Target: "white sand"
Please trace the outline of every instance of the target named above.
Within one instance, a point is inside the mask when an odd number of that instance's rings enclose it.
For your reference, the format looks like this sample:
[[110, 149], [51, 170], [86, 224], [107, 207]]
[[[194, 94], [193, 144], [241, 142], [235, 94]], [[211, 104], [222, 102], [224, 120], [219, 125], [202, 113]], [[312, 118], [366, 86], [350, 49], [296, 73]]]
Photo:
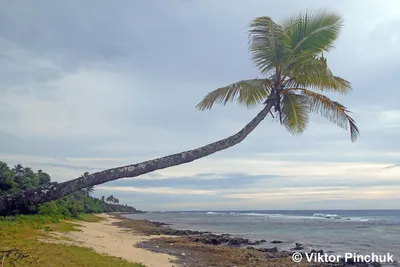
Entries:
[[99, 253], [103, 253], [112, 256], [120, 257], [134, 263], [141, 263], [149, 267], [168, 267], [177, 266], [179, 265], [170, 263], [170, 260], [175, 260], [176, 258], [167, 254], [157, 253], [147, 250], [135, 247], [136, 244], [142, 241], [150, 239], [155, 237], [141, 235], [131, 232], [113, 225], [110, 223], [119, 221], [106, 214], [100, 215], [106, 219], [100, 222], [79, 222], [81, 231], [63, 233], [61, 234], [57, 233], [57, 236], [67, 237], [74, 240], [75, 245], [90, 247]]

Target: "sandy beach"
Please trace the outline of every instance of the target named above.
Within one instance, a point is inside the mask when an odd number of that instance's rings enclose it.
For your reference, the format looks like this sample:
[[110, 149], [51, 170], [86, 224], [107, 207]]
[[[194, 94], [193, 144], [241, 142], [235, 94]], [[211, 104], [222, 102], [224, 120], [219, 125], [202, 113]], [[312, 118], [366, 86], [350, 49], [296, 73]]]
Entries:
[[56, 236], [65, 238], [72, 241], [63, 241], [67, 243], [91, 248], [98, 253], [106, 254], [112, 256], [120, 257], [134, 263], [141, 263], [149, 267], [172, 267], [177, 265], [170, 262], [177, 259], [176, 258], [167, 254], [154, 252], [144, 249], [135, 247], [139, 243], [154, 238], [153, 236], [145, 235], [121, 228], [111, 224], [121, 221], [107, 214], [101, 214], [99, 215], [105, 219], [99, 222], [77, 222], [76, 224], [80, 225], [80, 231], [76, 231], [64, 233], [57, 233]]
[[[73, 245], [88, 247], [99, 253], [120, 257], [134, 263], [141, 263], [148, 267], [176, 267], [180, 266], [203, 267], [218, 266], [229, 267], [233, 266], [254, 267], [262, 267], [273, 266], [277, 267], [290, 266], [292, 262], [286, 256], [277, 258], [273, 257], [267, 263], [265, 253], [254, 250], [215, 246], [194, 242], [184, 233], [163, 227], [162, 224], [157, 224], [144, 220], [133, 220], [124, 218], [114, 214], [99, 214], [104, 220], [97, 222], [74, 222], [79, 226], [79, 231], [75, 231], [63, 233], [55, 232], [49, 234], [56, 238], [49, 238], [40, 241], [47, 242], [55, 242]], [[307, 266], [301, 264], [295, 266]]]

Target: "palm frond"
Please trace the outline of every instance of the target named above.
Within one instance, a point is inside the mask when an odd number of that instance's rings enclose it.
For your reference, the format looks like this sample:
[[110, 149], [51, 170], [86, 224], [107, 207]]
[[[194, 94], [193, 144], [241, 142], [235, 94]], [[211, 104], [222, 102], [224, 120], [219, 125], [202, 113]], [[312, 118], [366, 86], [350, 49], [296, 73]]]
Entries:
[[214, 104], [226, 104], [235, 100], [240, 104], [244, 105], [250, 108], [262, 103], [269, 96], [272, 83], [267, 79], [254, 79], [252, 80], [245, 80], [239, 81], [230, 85], [217, 89], [207, 94], [204, 98], [196, 107], [197, 109], [202, 110], [211, 109]]
[[354, 143], [356, 141], [359, 135], [359, 130], [353, 118], [352, 118], [347, 114], [351, 112], [345, 107], [339, 103], [330, 99], [324, 95], [316, 93], [312, 91], [300, 88], [294, 88], [285, 90], [292, 91], [297, 91], [301, 93], [308, 98], [310, 108], [311, 112], [321, 115], [326, 118], [331, 122], [336, 124], [342, 128], [350, 131], [351, 139]]
[[282, 101], [281, 106], [282, 104], [282, 123], [290, 133], [295, 134], [300, 134], [304, 132], [308, 124], [309, 115], [310, 113], [310, 109], [307, 100], [307, 98], [303, 95], [296, 94], [289, 91], [283, 92]]
[[270, 17], [263, 16], [265, 17], [259, 17], [253, 20], [253, 21], [250, 25], [251, 29], [249, 31], [249, 49], [252, 55], [253, 60], [262, 73], [267, 73], [272, 70], [276, 69], [280, 63], [284, 52], [284, 44], [282, 27], [274, 22]]
[[283, 28], [290, 46], [293, 50], [293, 53], [296, 54], [302, 51], [309, 51], [316, 55], [324, 51], [328, 51], [333, 47], [333, 43], [337, 38], [343, 25], [343, 20], [340, 15], [323, 10], [318, 10], [313, 12], [307, 11], [303, 12], [298, 15], [291, 18], [283, 23]]
[[303, 58], [299, 57], [298, 61], [293, 63], [292, 64], [286, 74], [290, 78], [287, 80], [285, 85], [288, 87], [293, 87], [312, 88], [321, 91], [327, 91], [336, 92], [340, 93], [344, 95], [351, 92], [351, 83], [344, 79], [334, 75], [327, 65], [326, 59], [322, 57], [308, 56], [308, 58]]

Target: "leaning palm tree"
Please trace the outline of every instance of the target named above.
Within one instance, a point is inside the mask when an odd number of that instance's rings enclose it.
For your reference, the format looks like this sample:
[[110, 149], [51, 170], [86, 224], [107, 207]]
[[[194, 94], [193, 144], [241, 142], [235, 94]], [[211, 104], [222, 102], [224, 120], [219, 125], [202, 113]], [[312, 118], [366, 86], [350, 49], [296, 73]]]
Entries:
[[126, 177], [133, 177], [157, 170], [190, 162], [236, 145], [245, 139], [264, 119], [270, 113], [274, 116], [293, 134], [299, 134], [305, 131], [310, 113], [320, 114], [341, 127], [350, 130], [351, 141], [356, 141], [359, 131], [353, 119], [349, 116], [349, 112], [346, 107], [322, 94], [326, 92], [349, 93], [351, 89], [350, 83], [344, 79], [333, 75], [323, 54], [331, 49], [342, 27], [343, 21], [339, 15], [325, 11], [304, 12], [285, 21], [280, 25], [276, 24], [270, 17], [258, 17], [251, 23], [249, 49], [256, 65], [265, 77], [261, 79], [243, 80], [218, 89], [206, 95], [204, 99], [197, 105], [197, 109], [204, 110], [212, 108], [214, 104], [220, 103], [224, 104], [235, 101], [248, 107], [262, 106], [261, 112], [242, 129], [232, 136], [198, 148], [136, 164], [105, 170], [59, 184], [54, 184], [48, 187], [31, 190], [5, 197], [0, 197], [0, 214], [4, 214], [11, 210], [23, 210], [30, 206], [56, 199], [81, 189]]
[[333, 74], [327, 65], [327, 61], [323, 54], [331, 49], [333, 41], [337, 38], [343, 21], [340, 16], [324, 11], [313, 13], [304, 13], [287, 20], [281, 25], [275, 24], [270, 17], [262, 17], [255, 19], [251, 25], [250, 34], [250, 49], [254, 62], [265, 77], [261, 79], [242, 80], [209, 93], [197, 106], [201, 110], [211, 109], [215, 103], [225, 104], [229, 102], [236, 101], [240, 104], [250, 108], [259, 105], [264, 105], [263, 111], [259, 114], [260, 118], [251, 125], [255, 126], [269, 111], [273, 117], [275, 115], [291, 134], [302, 134], [306, 128], [309, 120], [310, 113], [319, 114], [341, 127], [350, 130], [352, 142], [358, 138], [359, 131], [354, 121], [349, 115], [346, 107], [322, 94], [324, 92], [333, 92], [343, 94], [349, 93], [351, 89], [350, 82]]
[[[84, 194], [84, 195], [89, 196], [93, 194], [94, 192], [94, 186], [87, 186], [89, 187], [85, 187], [79, 190]], [[86, 178], [90, 175], [88, 174], [90, 173], [86, 172], [79, 178]]]

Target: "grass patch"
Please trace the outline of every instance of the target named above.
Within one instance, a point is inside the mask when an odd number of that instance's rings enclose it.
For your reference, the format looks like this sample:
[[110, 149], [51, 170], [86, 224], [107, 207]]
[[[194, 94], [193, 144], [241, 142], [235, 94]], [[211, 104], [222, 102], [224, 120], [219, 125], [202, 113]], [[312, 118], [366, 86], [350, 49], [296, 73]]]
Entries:
[[[70, 246], [62, 244], [44, 243], [36, 239], [46, 237], [46, 231], [50, 231], [65, 232], [78, 230], [77, 225], [69, 221], [55, 219], [50, 217], [35, 215], [28, 216], [0, 217], [0, 263], [4, 256], [4, 266], [22, 266], [20, 267], [30, 266], [39, 267], [43, 266], [54, 267], [74, 266], [79, 267], [115, 266], [128, 267], [144, 267], [144, 265], [130, 263], [120, 258], [107, 256], [99, 254], [87, 248], [75, 246]], [[97, 216], [88, 216], [84, 215], [83, 220], [95, 221]]]
[[76, 219], [78, 220], [88, 222], [99, 222], [104, 220], [105, 219], [101, 217], [93, 214], [80, 214], [78, 218]]
[[45, 231], [55, 231], [64, 233], [67, 232], [76, 231], [80, 231], [79, 226], [73, 223], [66, 221], [60, 221], [59, 223], [55, 223], [48, 225], [47, 224], [44, 228]]

